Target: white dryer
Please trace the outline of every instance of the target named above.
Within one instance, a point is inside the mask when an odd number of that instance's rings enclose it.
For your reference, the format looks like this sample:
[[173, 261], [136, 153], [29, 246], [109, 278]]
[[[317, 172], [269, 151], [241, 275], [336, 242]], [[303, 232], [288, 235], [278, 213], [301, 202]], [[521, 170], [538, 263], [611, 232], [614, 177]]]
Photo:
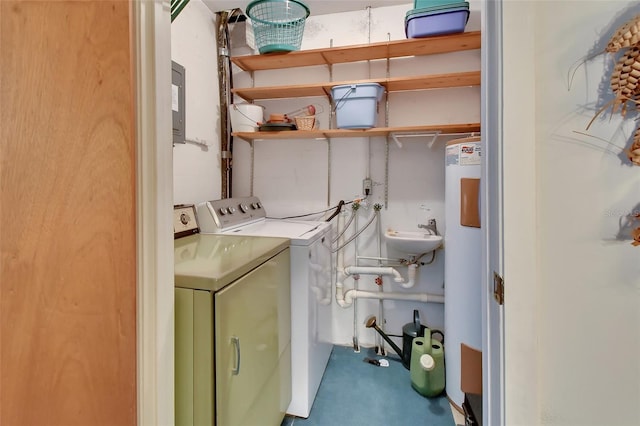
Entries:
[[265, 210], [258, 197], [243, 197], [209, 201], [198, 205], [198, 219], [202, 233], [216, 233], [247, 236], [288, 238], [290, 242], [291, 262], [291, 313], [292, 399], [286, 413], [300, 417], [308, 417], [332, 350], [332, 324], [331, 305], [332, 295], [331, 250], [331, 224], [327, 222], [296, 220], [267, 219]]

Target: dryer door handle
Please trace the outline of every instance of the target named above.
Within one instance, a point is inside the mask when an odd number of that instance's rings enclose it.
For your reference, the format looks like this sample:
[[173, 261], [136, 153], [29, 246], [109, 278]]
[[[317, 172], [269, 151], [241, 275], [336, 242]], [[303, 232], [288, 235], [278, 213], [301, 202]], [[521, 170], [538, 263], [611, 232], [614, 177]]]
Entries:
[[232, 370], [232, 374], [235, 375], [239, 375], [240, 369], [240, 342], [238, 337], [234, 336], [232, 338], [231, 336], [231, 341], [234, 345], [236, 350], [236, 364], [234, 368]]

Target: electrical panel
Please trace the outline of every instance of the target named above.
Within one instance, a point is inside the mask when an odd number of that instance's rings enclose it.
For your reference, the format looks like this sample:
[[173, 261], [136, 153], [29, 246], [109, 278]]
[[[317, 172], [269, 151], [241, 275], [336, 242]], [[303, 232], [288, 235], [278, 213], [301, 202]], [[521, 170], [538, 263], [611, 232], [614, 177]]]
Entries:
[[185, 143], [186, 136], [185, 127], [185, 68], [172, 60], [172, 110], [173, 132], [173, 143]]

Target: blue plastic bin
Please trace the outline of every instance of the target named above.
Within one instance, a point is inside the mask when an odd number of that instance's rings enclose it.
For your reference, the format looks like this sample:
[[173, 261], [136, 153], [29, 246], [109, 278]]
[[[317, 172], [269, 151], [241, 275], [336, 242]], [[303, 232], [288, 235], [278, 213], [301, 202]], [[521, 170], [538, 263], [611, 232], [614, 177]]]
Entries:
[[414, 0], [414, 9], [418, 9], [427, 8], [435, 6], [449, 6], [459, 2], [459, 0]]
[[469, 16], [469, 10], [465, 7], [450, 9], [442, 9], [421, 13], [408, 13], [405, 22], [405, 31], [407, 38], [421, 38], [431, 36], [448, 34], [464, 32]]
[[446, 4], [433, 5], [428, 7], [412, 9], [406, 13], [406, 17], [418, 15], [422, 15], [428, 12], [442, 11], [442, 12], [462, 9], [469, 9], [469, 3], [466, 1], [458, 1]]
[[337, 128], [344, 129], [365, 129], [375, 127], [377, 119], [377, 106], [385, 89], [379, 83], [361, 83], [357, 84], [340, 85], [332, 87], [331, 92], [336, 114], [336, 122]]

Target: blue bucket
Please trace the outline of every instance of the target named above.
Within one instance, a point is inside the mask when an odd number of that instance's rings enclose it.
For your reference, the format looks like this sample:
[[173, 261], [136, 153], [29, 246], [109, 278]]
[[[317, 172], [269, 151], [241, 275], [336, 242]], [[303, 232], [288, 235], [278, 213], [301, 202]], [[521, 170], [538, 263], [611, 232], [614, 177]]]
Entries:
[[336, 122], [337, 128], [346, 129], [365, 129], [375, 127], [377, 119], [377, 106], [385, 89], [379, 83], [360, 83], [334, 86], [331, 90], [334, 107], [336, 114]]

